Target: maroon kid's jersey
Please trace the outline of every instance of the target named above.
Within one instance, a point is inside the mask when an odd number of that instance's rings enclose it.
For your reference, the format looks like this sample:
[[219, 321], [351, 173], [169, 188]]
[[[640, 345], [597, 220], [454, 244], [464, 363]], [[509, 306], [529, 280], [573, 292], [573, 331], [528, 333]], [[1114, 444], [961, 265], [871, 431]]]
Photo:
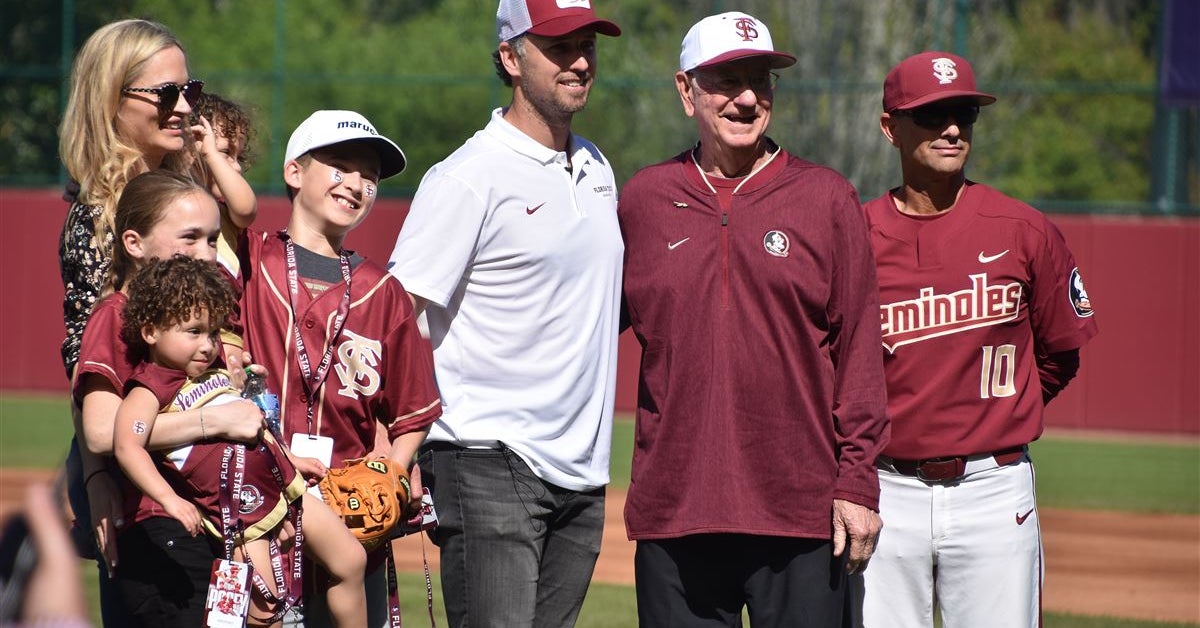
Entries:
[[[235, 518], [242, 523], [246, 542], [259, 538], [282, 522], [287, 513], [287, 506], [304, 493], [306, 485], [269, 432], [265, 431], [257, 447], [246, 447], [243, 466], [245, 473], [241, 489], [241, 502]], [[204, 524], [210, 535], [219, 540], [223, 539], [220, 496], [220, 476], [227, 449], [234, 443], [220, 440], [205, 440], [171, 450], [152, 454], [162, 474], [181, 496], [194, 503], [205, 517]], [[126, 394], [135, 387], [144, 387], [154, 394], [163, 412], [179, 412], [240, 399], [239, 393], [230, 382], [228, 372], [222, 369], [211, 369], [190, 380], [183, 371], [143, 362], [127, 380]]]
[[1042, 434], [1043, 403], [1036, 356], [1080, 348], [1098, 331], [1077, 265], [1059, 230], [1040, 212], [987, 186], [969, 182], [953, 210], [936, 216], [920, 217], [901, 214], [889, 193], [864, 205], [876, 259], [880, 298], [881, 327], [892, 435], [884, 454], [899, 459], [917, 459], [982, 453], [1026, 444]]
[[373, 448], [378, 421], [386, 427], [390, 438], [426, 427], [441, 415], [441, 405], [433, 380], [432, 352], [419, 333], [411, 302], [400, 282], [368, 259], [354, 268], [351, 275], [352, 294], [346, 322], [335, 342], [329, 373], [315, 396], [311, 427], [307, 419], [308, 404], [294, 339], [294, 325], [299, 325], [314, 373], [327, 349], [328, 340], [344, 290], [337, 285], [313, 297], [301, 280], [295, 315], [290, 302], [285, 246], [280, 236], [247, 229], [241, 271], [245, 285], [241, 307], [247, 347], [256, 362], [267, 365], [269, 387], [280, 396], [282, 431], [286, 440], [299, 433], [333, 438], [332, 467], [340, 466], [343, 460], [361, 457]]
[[[74, 402], [82, 408], [84, 388], [89, 378], [100, 377], [108, 383], [116, 395], [123, 396], [126, 381], [133, 372], [138, 362], [131, 354], [122, 336], [123, 312], [128, 300], [124, 294], [117, 292], [97, 303], [89, 317], [81, 343], [79, 359], [72, 391]], [[122, 493], [124, 521], [127, 525], [153, 517], [166, 517], [170, 516], [154, 500], [144, 495], [124, 476], [114, 458], [109, 457], [107, 462], [110, 473], [115, 478]]]
[[82, 406], [85, 375], [99, 376], [108, 381], [119, 396], [124, 394], [125, 382], [133, 371], [137, 363], [129, 354], [129, 349], [122, 336], [123, 311], [129, 299], [123, 294], [118, 292], [110, 295], [97, 303], [89, 317], [81, 345], [77, 370], [72, 392], [75, 403]]

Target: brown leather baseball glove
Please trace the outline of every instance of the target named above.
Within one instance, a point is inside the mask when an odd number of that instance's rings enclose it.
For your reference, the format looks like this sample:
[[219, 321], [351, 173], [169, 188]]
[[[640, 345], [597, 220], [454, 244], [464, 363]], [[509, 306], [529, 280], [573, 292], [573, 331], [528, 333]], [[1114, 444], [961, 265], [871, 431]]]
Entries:
[[368, 551], [375, 549], [389, 538], [394, 528], [402, 519], [411, 495], [411, 486], [406, 469], [387, 459], [362, 459], [346, 460], [342, 468], [329, 470], [318, 486], [326, 504], [342, 517], [345, 524]]

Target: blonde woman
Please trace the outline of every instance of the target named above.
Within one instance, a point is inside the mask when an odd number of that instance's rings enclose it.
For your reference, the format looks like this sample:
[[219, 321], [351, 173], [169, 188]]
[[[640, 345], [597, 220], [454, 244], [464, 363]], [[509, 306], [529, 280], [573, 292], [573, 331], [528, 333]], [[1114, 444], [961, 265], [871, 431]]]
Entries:
[[[123, 20], [106, 25], [91, 35], [77, 54], [70, 80], [70, 95], [60, 131], [60, 155], [74, 184], [68, 190], [71, 202], [60, 242], [60, 267], [64, 285], [64, 318], [67, 334], [61, 352], [68, 377], [74, 378], [87, 319], [107, 284], [114, 245], [121, 235], [114, 232], [114, 215], [127, 182], [142, 173], [162, 168], [185, 169], [181, 153], [197, 132], [187, 122], [203, 84], [189, 77], [184, 49], [166, 26], [145, 20]], [[68, 460], [69, 493], [76, 520], [75, 541], [82, 553], [98, 557], [102, 571], [115, 572], [118, 562], [114, 531], [125, 524], [122, 500], [106, 454], [110, 454], [112, 437], [85, 440], [84, 421], [78, 404], [72, 404], [76, 436]], [[109, 577], [100, 578], [104, 625], [127, 625], [131, 622]], [[253, 425], [259, 419], [249, 409], [240, 417], [225, 417], [240, 425]], [[182, 541], [170, 546], [181, 552], [190, 544]], [[155, 574], [143, 574], [147, 585], [155, 584]], [[157, 430], [155, 437], [166, 437], [172, 429]], [[128, 608], [137, 615], [146, 609]], [[145, 595], [138, 604], [145, 608]], [[208, 548], [196, 547], [202, 555]]]
[[193, 133], [187, 123], [192, 105], [199, 96], [204, 83], [190, 79], [183, 47], [166, 26], [145, 20], [123, 20], [106, 25], [92, 35], [77, 54], [70, 79], [70, 94], [60, 132], [60, 156], [72, 180], [79, 186], [65, 222], [60, 245], [60, 266], [65, 290], [64, 313], [67, 335], [61, 350], [68, 377], [73, 373], [86, 320], [102, 290], [112, 253], [113, 239], [112, 226], [115, 209], [125, 184], [135, 175], [161, 167], [168, 158], [182, 151]]

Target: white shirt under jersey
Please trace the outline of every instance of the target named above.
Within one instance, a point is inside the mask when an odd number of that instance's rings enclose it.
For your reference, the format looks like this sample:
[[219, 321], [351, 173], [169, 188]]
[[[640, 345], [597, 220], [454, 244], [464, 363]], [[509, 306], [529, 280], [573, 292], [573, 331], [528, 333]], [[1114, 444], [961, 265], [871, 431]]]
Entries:
[[623, 248], [616, 216], [617, 193], [611, 165], [591, 142], [571, 134], [568, 152], [557, 152], [538, 143], [504, 120], [498, 108], [485, 128], [424, 175], [390, 259], [389, 268], [408, 291], [431, 302], [426, 311], [444, 414], [431, 428], [429, 439], [473, 447], [505, 444], [523, 458], [542, 480], [572, 490], [588, 490], [608, 484]]

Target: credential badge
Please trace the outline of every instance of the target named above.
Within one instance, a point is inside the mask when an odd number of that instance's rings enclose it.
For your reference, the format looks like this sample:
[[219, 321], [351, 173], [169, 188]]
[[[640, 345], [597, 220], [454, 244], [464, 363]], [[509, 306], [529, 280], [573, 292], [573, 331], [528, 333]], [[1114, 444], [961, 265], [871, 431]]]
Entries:
[[765, 235], [763, 241], [763, 245], [766, 251], [774, 256], [781, 257], [788, 257], [790, 249], [790, 241], [787, 235], [781, 230], [770, 230]]

